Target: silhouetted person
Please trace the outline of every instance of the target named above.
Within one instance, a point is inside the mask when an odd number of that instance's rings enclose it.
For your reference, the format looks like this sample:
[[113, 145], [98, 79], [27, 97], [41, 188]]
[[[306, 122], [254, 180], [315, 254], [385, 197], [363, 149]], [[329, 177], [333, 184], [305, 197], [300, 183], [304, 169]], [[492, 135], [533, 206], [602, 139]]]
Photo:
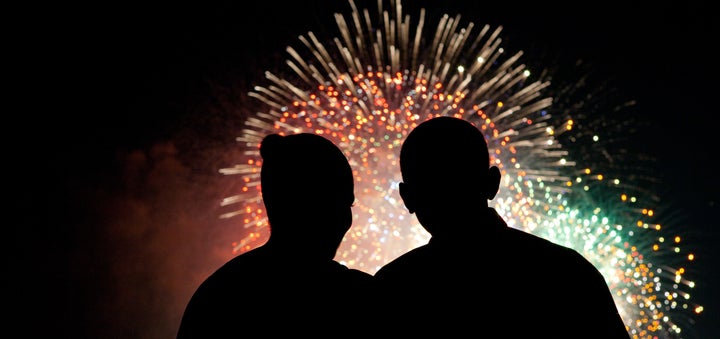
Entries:
[[352, 223], [352, 206], [355, 200], [353, 173], [344, 154], [329, 139], [313, 134], [304, 133], [285, 136], [274, 134], [266, 136], [262, 141], [260, 151], [262, 157], [261, 178], [262, 197], [270, 227], [270, 235], [266, 243], [232, 259], [208, 277], [198, 288], [187, 305], [177, 335], [177, 339], [246, 337], [250, 335], [273, 337], [281, 335], [294, 336], [330, 336], [347, 330], [361, 311], [366, 309], [362, 303], [370, 300], [366, 297], [372, 280], [372, 275], [346, 266], [334, 260], [337, 249]]
[[490, 165], [487, 145], [482, 132], [468, 121], [450, 117], [438, 117], [419, 124], [406, 138], [400, 150], [400, 167], [403, 181], [399, 186], [399, 192], [407, 209], [432, 236], [428, 243], [411, 250], [385, 265], [375, 275], [384, 301], [390, 303], [384, 316], [402, 325], [393, 329], [394, 333], [425, 334], [442, 333], [444, 337], [531, 338], [630, 338], [610, 291], [601, 273], [578, 252], [523, 231], [509, 227], [495, 209], [488, 207], [488, 201], [494, 198], [499, 189], [501, 174], [498, 168]]

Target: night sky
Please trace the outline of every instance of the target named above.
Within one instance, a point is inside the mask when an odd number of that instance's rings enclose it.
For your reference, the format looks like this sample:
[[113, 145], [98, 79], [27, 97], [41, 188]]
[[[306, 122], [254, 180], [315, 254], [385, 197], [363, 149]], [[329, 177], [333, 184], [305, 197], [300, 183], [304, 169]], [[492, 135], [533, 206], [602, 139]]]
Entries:
[[[321, 37], [337, 36], [332, 13], [350, 13], [348, 2], [314, 0], [287, 4], [266, 1], [152, 5], [128, 2], [112, 5], [23, 8], [15, 11], [17, 22], [10, 39], [11, 105], [6, 106], [6, 142], [12, 161], [8, 161], [12, 239], [6, 266], [11, 268], [12, 319], [29, 338], [44, 333], [69, 338], [173, 338], [186, 301], [202, 279], [232, 256], [231, 245], [243, 231], [219, 218], [219, 200], [229, 194], [232, 179], [218, 174], [218, 169], [233, 164], [240, 154], [235, 139], [242, 127], [243, 113], [236, 108], [252, 102], [244, 95], [266, 70], [285, 69], [285, 46], [297, 43], [297, 36], [311, 30]], [[650, 7], [639, 2], [555, 3], [540, 2], [527, 6], [510, 2], [422, 1], [406, 2], [404, 12], [416, 17], [421, 6], [428, 10], [428, 26], [434, 28], [440, 14], [462, 14], [462, 21], [504, 26], [505, 47], [525, 50], [529, 58], [547, 60], [568, 73], [579, 58], [592, 65], [598, 74], [612, 80], [619, 92], [637, 101], [637, 119], [650, 122], [631, 143], [658, 158], [653, 172], [661, 179], [651, 190], [664, 198], [661, 205], [698, 258], [687, 270], [697, 286], [693, 299], [706, 307], [696, 326], [686, 331], [687, 338], [710, 338], [720, 333], [720, 304], [718, 267], [720, 234], [715, 216], [718, 211], [720, 181], [713, 164], [717, 153], [717, 71], [713, 52], [718, 30], [709, 3], [701, 1], [660, 1]], [[358, 2], [359, 7], [375, 7], [375, 1]], [[382, 320], [369, 318], [357, 321], [370, 324]]]

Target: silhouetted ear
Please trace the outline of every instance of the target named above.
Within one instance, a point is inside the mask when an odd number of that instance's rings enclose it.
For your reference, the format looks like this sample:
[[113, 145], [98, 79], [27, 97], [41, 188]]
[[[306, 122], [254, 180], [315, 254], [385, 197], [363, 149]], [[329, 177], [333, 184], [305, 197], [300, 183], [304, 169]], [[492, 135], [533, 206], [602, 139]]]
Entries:
[[492, 200], [496, 195], [499, 190], [501, 175], [499, 168], [495, 166], [493, 166], [488, 169], [488, 176], [487, 185], [486, 196], [488, 200]]
[[405, 183], [401, 182], [399, 184], [399, 192], [404, 204], [408, 210], [409, 213], [412, 214], [414, 213], [413, 203], [412, 200], [413, 196], [410, 192], [410, 189]]

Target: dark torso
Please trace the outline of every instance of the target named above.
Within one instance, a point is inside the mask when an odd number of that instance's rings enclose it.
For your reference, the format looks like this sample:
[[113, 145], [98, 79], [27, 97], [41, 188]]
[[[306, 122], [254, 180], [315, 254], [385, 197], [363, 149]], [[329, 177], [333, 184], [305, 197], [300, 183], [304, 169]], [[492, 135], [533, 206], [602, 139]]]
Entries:
[[613, 318], [614, 303], [603, 277], [579, 253], [519, 230], [507, 227], [501, 220], [494, 220], [482, 234], [466, 233], [454, 238], [432, 238], [429, 243], [409, 252], [383, 267], [375, 275], [388, 302], [409, 306], [397, 310], [398, 315], [409, 321], [420, 319], [426, 325], [425, 330], [454, 331], [461, 333], [481, 333], [487, 330], [498, 330], [502, 338], [519, 338], [534, 337], [541, 334], [543, 338], [558, 338], [587, 337], [585, 333], [598, 324], [607, 325], [608, 320], [618, 334], [618, 318]]
[[267, 335], [286, 333], [317, 333], [328, 330], [327, 325], [346, 320], [339, 315], [346, 309], [356, 307], [357, 302], [353, 293], [362, 293], [370, 288], [372, 275], [348, 268], [332, 260], [314, 263], [296, 257], [278, 256], [262, 247], [234, 258], [211, 275], [197, 290], [186, 310], [178, 339], [185, 338], [184, 334], [198, 334], [186, 338], [205, 338], [224, 337], [236, 333]]

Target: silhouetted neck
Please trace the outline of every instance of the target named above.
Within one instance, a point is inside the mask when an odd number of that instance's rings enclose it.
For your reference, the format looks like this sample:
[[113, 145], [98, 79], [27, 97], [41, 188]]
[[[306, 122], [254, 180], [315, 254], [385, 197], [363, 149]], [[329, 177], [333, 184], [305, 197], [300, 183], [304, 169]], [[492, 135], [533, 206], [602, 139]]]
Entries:
[[272, 256], [281, 257], [281, 256], [293, 261], [298, 260], [309, 260], [316, 261], [333, 260], [337, 249], [322, 247], [317, 244], [313, 243], [309, 240], [304, 240], [300, 238], [289, 238], [285, 237], [271, 236], [265, 245], [266, 249], [274, 254]]
[[446, 228], [441, 232], [435, 232], [431, 237], [430, 242], [446, 241], [459, 242], [476, 242], [481, 239], [494, 238], [497, 233], [502, 231], [508, 227], [504, 220], [501, 218], [494, 208], [487, 207], [484, 211], [480, 211], [470, 216], [463, 218], [457, 218], [453, 219], [449, 218], [447, 223], [439, 226]]

